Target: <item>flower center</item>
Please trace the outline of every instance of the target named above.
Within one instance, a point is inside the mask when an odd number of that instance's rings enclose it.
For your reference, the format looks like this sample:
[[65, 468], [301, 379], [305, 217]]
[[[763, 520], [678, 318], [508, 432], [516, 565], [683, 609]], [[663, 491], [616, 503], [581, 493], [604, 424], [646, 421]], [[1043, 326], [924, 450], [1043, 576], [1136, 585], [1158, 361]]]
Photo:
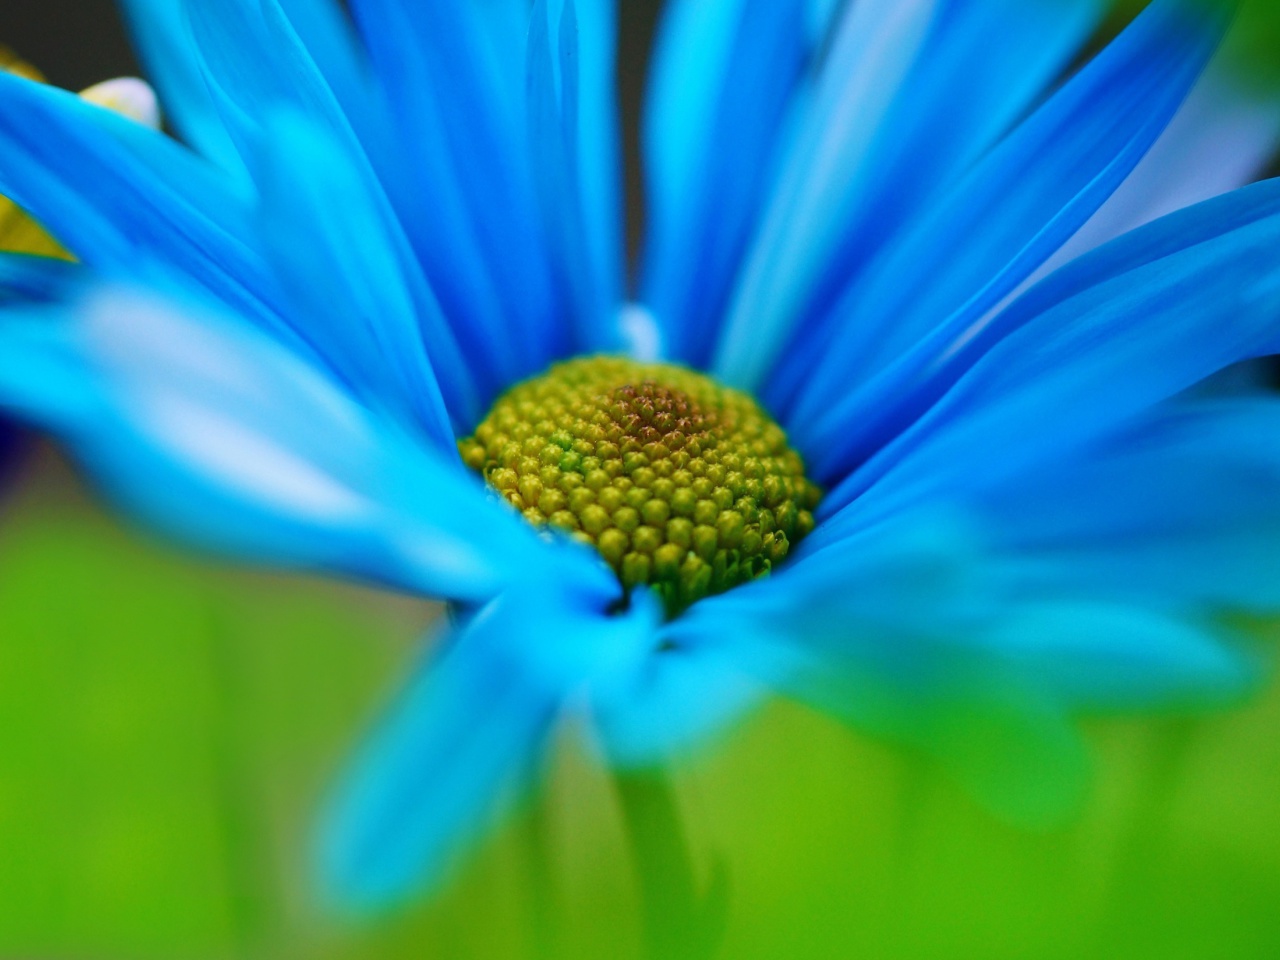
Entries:
[[767, 574], [812, 527], [820, 490], [807, 479], [801, 458], [788, 444], [785, 432], [748, 396], [681, 367], [600, 356], [572, 359], [512, 388], [499, 398], [473, 435], [458, 444], [464, 461], [535, 525], [550, 525], [594, 546], [615, 571], [626, 589], [645, 583], [661, 595], [672, 616], [698, 600]]

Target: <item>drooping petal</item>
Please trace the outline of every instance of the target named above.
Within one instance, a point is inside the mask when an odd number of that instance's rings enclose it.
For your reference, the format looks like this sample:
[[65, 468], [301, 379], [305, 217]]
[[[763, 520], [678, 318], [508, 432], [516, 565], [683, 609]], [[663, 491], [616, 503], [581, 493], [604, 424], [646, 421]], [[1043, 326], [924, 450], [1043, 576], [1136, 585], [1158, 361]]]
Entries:
[[1274, 574], [1280, 543], [1280, 406], [1268, 396], [1244, 396], [1224, 399], [1177, 399], [1150, 419], [1065, 463], [1055, 463], [982, 494], [982, 510], [1008, 550], [1035, 559], [1026, 567], [1039, 583], [1071, 584], [1082, 595], [1115, 603], [1136, 602], [1172, 613], [1189, 610], [1202, 617], [1214, 610], [1246, 610], [1264, 614], [1280, 609], [1280, 580]]
[[840, 319], [820, 361], [809, 370], [790, 415], [800, 427], [837, 402], [850, 407], [859, 404], [858, 389], [876, 390], [874, 375], [940, 325], [966, 330], [1011, 292], [1092, 216], [1144, 156], [1182, 103], [1216, 46], [1223, 24], [1189, 13], [1181, 2], [1150, 6], [1125, 32], [979, 163], [973, 171], [896, 242], [836, 309]]
[[995, 572], [981, 557], [966, 525], [934, 513], [927, 517], [905, 518], [892, 529], [861, 537], [838, 552], [810, 555], [765, 580], [704, 601], [690, 611], [678, 631], [688, 645], [712, 643], [717, 635], [732, 637], [741, 667], [775, 690], [824, 709], [863, 731], [920, 749], [936, 759], [989, 806], [1020, 822], [1056, 822], [1076, 806], [1087, 779], [1087, 763], [1061, 703], [977, 643], [1004, 601]]
[[537, 584], [505, 593], [464, 620], [452, 634], [441, 641], [434, 661], [421, 670], [367, 743], [333, 801], [323, 823], [319, 847], [322, 874], [329, 895], [350, 908], [365, 910], [388, 906], [425, 887], [435, 887], [500, 814], [503, 803], [530, 788], [552, 727], [569, 697], [587, 681], [633, 670], [653, 646], [657, 610], [644, 602], [623, 616], [605, 616], [609, 595], [563, 582]]
[[327, 375], [244, 323], [191, 304], [178, 308], [141, 295], [112, 289], [92, 293], [72, 311], [49, 308], [0, 316], [0, 406], [58, 435], [119, 500], [143, 518], [183, 540], [257, 561], [337, 572], [432, 596], [482, 601], [546, 563], [599, 565], [582, 549], [550, 551], [525, 524], [492, 501], [461, 467], [355, 401]]

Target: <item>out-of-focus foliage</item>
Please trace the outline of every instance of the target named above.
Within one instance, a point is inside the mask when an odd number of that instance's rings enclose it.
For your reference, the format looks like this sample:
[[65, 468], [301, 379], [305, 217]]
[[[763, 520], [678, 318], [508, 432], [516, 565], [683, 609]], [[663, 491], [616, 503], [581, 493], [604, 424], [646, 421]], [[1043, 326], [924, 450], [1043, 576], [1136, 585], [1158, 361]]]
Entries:
[[[558, 752], [546, 804], [511, 823], [439, 899], [369, 923], [328, 916], [311, 895], [304, 856], [317, 800], [351, 740], [410, 661], [431, 609], [310, 582], [214, 572], [141, 544], [82, 503], [28, 487], [0, 518], [0, 943], [0, 955], [317, 958], [638, 958], [636, 911], [627, 851], [610, 787], [570, 735]], [[1266, 958], [1280, 955], [1280, 688], [1242, 711], [1201, 719], [1164, 718], [1093, 726], [1101, 776], [1082, 820], [1065, 830], [1031, 834], [1000, 824], [915, 759], [857, 737], [828, 719], [786, 705], [770, 709], [725, 748], [678, 772], [681, 798], [704, 878], [721, 868], [729, 884], [725, 958], [930, 957]]]
[[[1280, 90], [1280, 0], [1203, 0], [1207, 4], [1228, 5], [1238, 3], [1237, 24], [1229, 40], [1230, 53], [1240, 72], [1240, 76], [1270, 91]], [[1150, 0], [1114, 0], [1110, 22], [1102, 34], [1109, 36], [1117, 32], [1121, 26], [1144, 8]]]

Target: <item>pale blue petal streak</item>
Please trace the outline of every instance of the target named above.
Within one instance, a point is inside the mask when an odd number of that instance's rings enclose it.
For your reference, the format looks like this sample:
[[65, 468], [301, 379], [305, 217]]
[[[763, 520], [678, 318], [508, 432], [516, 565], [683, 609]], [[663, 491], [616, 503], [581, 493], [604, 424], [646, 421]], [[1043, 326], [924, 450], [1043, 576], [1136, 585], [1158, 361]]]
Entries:
[[789, 322], [822, 266], [822, 256], [838, 238], [839, 226], [860, 185], [869, 148], [924, 43], [942, 0], [866, 0], [849, 5], [837, 27], [830, 51], [795, 132], [757, 236], [746, 259], [712, 366], [717, 375], [730, 385], [752, 390], [759, 382], [789, 333]]
[[957, 177], [1035, 98], [1078, 47], [1098, 19], [1103, 5], [1097, 0], [1050, 0], [1029, 4], [1006, 0], [942, 0], [936, 3], [859, 3], [843, 6], [829, 53], [819, 62], [815, 88], [796, 98], [787, 149], [762, 227], [744, 265], [715, 362], [742, 364], [741, 382], [754, 385], [791, 341], [814, 346], [810, 328], [835, 294], [858, 275], [868, 257]]
[[584, 551], [561, 551], [559, 561], [521, 520], [491, 499], [460, 465], [358, 403], [329, 376], [237, 319], [191, 304], [162, 303], [151, 296], [107, 288], [89, 293], [74, 309], [45, 307], [0, 314], [0, 408], [52, 431], [127, 508], [167, 533], [204, 547], [259, 562], [335, 572], [431, 596], [483, 600], [540, 565], [596, 565]]

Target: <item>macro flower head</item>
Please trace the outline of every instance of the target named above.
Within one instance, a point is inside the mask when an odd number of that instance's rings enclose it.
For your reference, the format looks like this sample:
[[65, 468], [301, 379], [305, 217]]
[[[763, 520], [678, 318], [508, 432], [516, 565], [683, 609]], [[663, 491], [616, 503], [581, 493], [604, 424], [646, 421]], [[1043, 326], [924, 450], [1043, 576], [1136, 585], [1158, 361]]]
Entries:
[[179, 141], [26, 79], [0, 75], [0, 189], [45, 224], [77, 261], [5, 258], [2, 277], [21, 298], [0, 314], [0, 407], [54, 434], [123, 507], [176, 537], [241, 558], [352, 577], [450, 603], [450, 624], [337, 789], [324, 818], [319, 857], [327, 890], [354, 905], [378, 905], [441, 879], [510, 797], [532, 785], [555, 728], [567, 716], [584, 716], [607, 764], [644, 768], [706, 741], [770, 694], [810, 701], [861, 728], [929, 753], [989, 803], [1027, 821], [1054, 817], [1079, 793], [1087, 766], [1071, 720], [1082, 712], [1221, 702], [1246, 691], [1256, 670], [1223, 613], [1274, 610], [1280, 405], [1260, 387], [1205, 383], [1280, 346], [1280, 183], [1250, 184], [1275, 141], [1275, 118], [1232, 115], [1210, 62], [1231, 20], [1224, 6], [1189, 0], [1156, 0], [1094, 58], [1075, 64], [1106, 9], [1096, 0], [671, 0], [660, 28], [643, 126], [648, 228], [635, 284], [626, 277], [613, 71], [615, 11], [609, 0], [352, 0], [350, 21], [334, 0], [125, 0], [135, 37]]

